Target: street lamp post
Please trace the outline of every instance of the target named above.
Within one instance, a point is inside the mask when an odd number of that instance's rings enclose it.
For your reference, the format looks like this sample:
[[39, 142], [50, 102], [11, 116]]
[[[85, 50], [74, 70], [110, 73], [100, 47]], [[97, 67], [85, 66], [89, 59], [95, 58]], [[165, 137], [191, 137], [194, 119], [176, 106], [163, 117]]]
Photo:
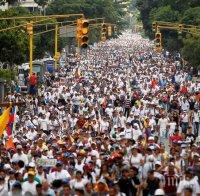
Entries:
[[30, 75], [32, 75], [33, 69], [33, 35], [34, 37], [33, 32], [33, 23], [32, 21], [28, 23], [27, 26], [27, 31], [29, 35], [29, 61], [30, 71]]

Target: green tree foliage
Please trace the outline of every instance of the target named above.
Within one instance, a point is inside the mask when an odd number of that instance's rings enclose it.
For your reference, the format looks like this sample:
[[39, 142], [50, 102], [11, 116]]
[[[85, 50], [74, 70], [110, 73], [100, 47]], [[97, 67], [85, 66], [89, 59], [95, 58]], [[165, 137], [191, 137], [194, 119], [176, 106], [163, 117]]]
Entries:
[[198, 26], [200, 25], [200, 7], [194, 7], [196, 8], [191, 8], [185, 11], [182, 18], [182, 23], [186, 24], [190, 24]]
[[19, 1], [17, 0], [0, 0], [0, 5], [5, 5], [7, 2], [9, 5], [13, 5], [17, 3]]
[[0, 69], [0, 81], [5, 80], [8, 82], [10, 82], [10, 81], [15, 79], [15, 74], [16, 76], [15, 70], [5, 69]]
[[199, 66], [200, 68], [200, 54], [199, 56], [200, 48], [200, 38], [190, 37], [192, 38], [185, 39], [184, 41], [184, 45], [182, 49], [182, 53], [186, 61], [188, 61], [192, 64], [191, 65], [195, 66]]
[[[191, 25], [196, 25], [196, 26], [200, 25], [200, 1], [198, 0], [169, 0], [136, 0], [136, 6], [140, 12], [140, 16], [145, 30], [146, 35], [153, 39], [154, 37], [154, 32], [152, 32], [152, 26], [153, 21], [158, 21], [173, 22], [186, 24]], [[161, 30], [163, 37], [163, 42], [165, 48], [171, 51], [176, 50], [182, 51], [183, 57], [188, 59], [191, 63], [197, 65], [200, 59], [191, 51], [194, 50], [200, 52], [199, 47], [197, 47], [197, 43], [194, 42], [195, 38], [186, 39], [186, 33], [181, 36], [186, 40], [179, 39], [178, 33], [174, 31], [170, 30]], [[189, 51], [190, 47], [190, 53]], [[188, 54], [187, 53], [188, 50]]]
[[[3, 32], [0, 35], [0, 61], [9, 63], [10, 65], [17, 64], [24, 62], [26, 60], [28, 48], [27, 35], [24, 29], [22, 28], [12, 30]], [[18, 16], [27, 15], [28, 13], [25, 9], [21, 8], [14, 8], [4, 11], [0, 11], [0, 17], [7, 17]], [[18, 25], [22, 24], [25, 22], [23, 21], [17, 21], [9, 20], [7, 21], [0, 21], [0, 27], [1, 29], [10, 27], [11, 26]]]
[[44, 7], [48, 4], [49, 0], [35, 0], [35, 1], [39, 6]]

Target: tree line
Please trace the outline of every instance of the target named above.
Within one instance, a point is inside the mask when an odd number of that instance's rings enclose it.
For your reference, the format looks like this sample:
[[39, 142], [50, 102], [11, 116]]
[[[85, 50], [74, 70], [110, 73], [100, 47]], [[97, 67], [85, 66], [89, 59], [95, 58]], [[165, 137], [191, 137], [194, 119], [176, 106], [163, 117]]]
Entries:
[[[154, 39], [154, 33], [152, 30], [152, 25], [153, 21], [177, 22], [181, 24], [200, 26], [200, 1], [198, 0], [157, 0], [133, 0], [132, 2], [140, 12], [140, 18], [142, 22], [144, 27], [145, 33], [149, 38]], [[200, 66], [200, 36], [194, 36], [184, 33], [180, 36], [177, 31], [167, 30], [162, 30], [161, 32], [163, 36], [163, 44], [166, 49], [170, 51], [180, 51], [184, 59], [189, 62], [190, 65], [195, 66]]]

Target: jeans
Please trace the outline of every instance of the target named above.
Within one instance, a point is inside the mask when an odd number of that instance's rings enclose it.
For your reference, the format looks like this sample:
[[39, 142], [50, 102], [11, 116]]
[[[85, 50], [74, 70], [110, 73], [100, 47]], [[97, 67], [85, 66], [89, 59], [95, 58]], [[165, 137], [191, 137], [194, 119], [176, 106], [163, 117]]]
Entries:
[[73, 105], [73, 113], [78, 113], [79, 111], [79, 106], [77, 105]]
[[188, 127], [189, 127], [189, 123], [187, 122], [183, 122], [181, 123], [182, 133], [186, 134]]
[[193, 123], [194, 129], [194, 133], [196, 137], [198, 137], [199, 129], [199, 122], [195, 122]]

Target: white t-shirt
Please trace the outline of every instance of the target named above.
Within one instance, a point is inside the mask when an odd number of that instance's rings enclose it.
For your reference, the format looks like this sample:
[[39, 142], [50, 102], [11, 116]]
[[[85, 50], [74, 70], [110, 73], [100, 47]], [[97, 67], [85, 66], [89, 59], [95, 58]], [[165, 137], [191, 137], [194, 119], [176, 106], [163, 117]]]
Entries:
[[180, 182], [177, 189], [177, 193], [180, 194], [182, 195], [180, 196], [184, 196], [184, 189], [187, 188], [191, 188], [193, 191], [192, 196], [197, 196], [197, 194], [200, 194], [200, 187], [198, 181], [194, 178], [192, 179], [188, 181], [189, 180], [184, 180], [180, 181]]
[[144, 159], [142, 155], [142, 154], [139, 153], [135, 156], [131, 155], [130, 157], [130, 161], [131, 165], [136, 167], [139, 168], [140, 164], [140, 162]]
[[88, 181], [86, 179], [82, 179], [79, 183], [76, 179], [74, 179], [70, 181], [70, 185], [71, 189], [84, 189], [84, 188]]
[[168, 119], [166, 118], [160, 118], [158, 122], [159, 127], [160, 125], [160, 130], [163, 131], [165, 131], [168, 123]]
[[131, 128], [127, 129], [125, 129], [124, 132], [126, 140], [127, 139], [132, 139], [133, 137], [133, 129]]
[[12, 158], [12, 162], [18, 162], [20, 160], [24, 162], [26, 166], [28, 163], [28, 159], [27, 155], [23, 153], [21, 154], [15, 153]]
[[56, 172], [58, 171], [53, 172], [48, 175], [48, 180], [50, 183], [54, 181], [54, 180], [61, 179], [66, 179], [71, 177], [67, 170], [63, 170], [65, 169], [61, 170], [61, 172]]
[[33, 195], [37, 195], [36, 186], [38, 183], [39, 182], [33, 181], [35, 182], [31, 183], [27, 181], [22, 184], [22, 190], [24, 195], [26, 192], [29, 192]]

